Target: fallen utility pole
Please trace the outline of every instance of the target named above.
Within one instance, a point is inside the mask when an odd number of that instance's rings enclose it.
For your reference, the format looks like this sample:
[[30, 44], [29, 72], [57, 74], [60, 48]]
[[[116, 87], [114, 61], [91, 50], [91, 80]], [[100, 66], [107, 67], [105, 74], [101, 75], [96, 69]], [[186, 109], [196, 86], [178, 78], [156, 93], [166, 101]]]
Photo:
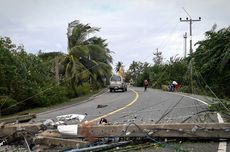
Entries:
[[220, 139], [230, 139], [230, 123], [206, 123], [208, 124], [202, 123], [186, 123], [180, 124], [182, 123], [168, 124], [142, 124], [138, 125], [133, 123], [130, 124], [116, 125], [82, 126], [79, 126], [78, 131], [78, 137], [93, 138], [116, 137], [146, 137], [146, 135], [149, 135], [154, 137], [171, 138], [186, 138], [207, 139], [213, 140]]
[[[85, 147], [91, 143], [100, 140], [100, 138], [106, 138], [111, 137], [128, 139], [133, 137], [142, 138], [150, 137], [167, 138], [191, 138], [194, 140], [206, 139], [211, 140], [226, 139], [230, 139], [230, 123], [185, 123], [163, 124], [138, 124], [134, 123], [114, 125], [97, 125], [87, 122], [77, 125], [73, 125], [72, 129], [68, 130], [67, 134], [58, 131], [63, 127], [70, 128], [69, 125], [62, 125], [58, 126], [59, 130], [54, 129], [41, 132], [44, 128], [43, 123], [29, 124], [30, 123], [6, 124], [0, 128], [0, 138], [10, 136], [18, 132], [24, 131], [29, 134], [37, 134], [34, 138], [34, 143], [40, 145], [45, 145], [49, 146], [53, 145], [70, 148], [81, 148]], [[75, 134], [70, 134], [71, 131]]]
[[202, 123], [186, 123], [180, 124], [182, 123], [168, 124], [135, 124], [135, 123], [115, 125], [100, 125], [86, 124], [82, 123], [82, 124], [78, 126], [76, 124], [76, 128], [72, 128], [76, 134], [72, 135], [68, 134], [68, 135], [60, 133], [56, 130], [47, 130], [35, 136], [34, 140], [36, 144], [42, 145], [46, 145], [48, 146], [53, 145], [71, 148], [79, 148], [84, 147], [90, 143], [100, 140], [100, 138], [123, 138], [127, 139], [135, 137], [140, 138], [144, 138], [148, 136], [150, 137], [165, 138], [191, 138], [194, 140], [209, 139], [207, 140], [230, 139], [230, 123], [206, 123], [208, 124]]

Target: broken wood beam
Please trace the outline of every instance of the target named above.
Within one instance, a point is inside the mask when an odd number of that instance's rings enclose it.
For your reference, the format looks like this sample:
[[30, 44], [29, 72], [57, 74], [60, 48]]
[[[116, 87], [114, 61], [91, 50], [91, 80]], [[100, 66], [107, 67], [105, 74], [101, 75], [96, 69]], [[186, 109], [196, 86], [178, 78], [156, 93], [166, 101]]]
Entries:
[[78, 128], [78, 137], [83, 137], [88, 138], [95, 137], [93, 138], [114, 137], [144, 137], [149, 136], [167, 138], [187, 138], [210, 139], [212, 140], [217, 139], [230, 139], [230, 123], [186, 123], [180, 124], [182, 123], [166, 124], [139, 124], [129, 123], [131, 124], [113, 125], [80, 125]]

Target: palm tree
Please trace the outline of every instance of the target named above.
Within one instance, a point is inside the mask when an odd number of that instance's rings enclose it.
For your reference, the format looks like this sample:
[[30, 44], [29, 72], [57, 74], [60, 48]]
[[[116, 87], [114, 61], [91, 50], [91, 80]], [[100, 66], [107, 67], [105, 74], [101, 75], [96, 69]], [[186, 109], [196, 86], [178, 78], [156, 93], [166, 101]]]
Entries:
[[96, 37], [87, 38], [89, 35], [97, 31], [99, 31], [99, 28], [91, 27], [88, 24], [84, 25], [80, 23], [78, 24], [77, 24], [73, 30], [72, 34], [69, 38], [68, 46], [69, 50], [68, 49], [68, 54], [64, 63], [65, 65], [65, 70], [66, 68], [65, 74], [66, 78], [71, 85], [73, 89], [74, 89], [76, 85], [80, 85], [84, 82], [90, 81], [91, 79], [93, 84], [98, 84], [98, 82], [103, 82], [103, 79], [109, 75], [111, 75], [111, 69], [112, 58], [110, 54], [111, 53], [107, 47], [107, 43], [105, 42], [106, 40]]
[[[89, 50], [90, 62], [88, 62], [92, 65], [88, 65], [88, 68], [91, 73], [95, 75], [92, 76], [96, 76], [94, 80], [95, 80], [101, 83], [105, 80], [103, 79], [107, 79], [111, 76], [111, 72], [112, 68], [110, 64], [112, 63], [112, 58], [110, 54], [110, 50], [107, 47], [107, 43], [105, 43], [106, 40], [99, 38], [94, 37], [94, 38], [91, 39], [89, 44], [88, 46]], [[94, 67], [95, 65], [95, 68], [91, 68], [92, 66]], [[96, 66], [97, 65], [99, 66]]]

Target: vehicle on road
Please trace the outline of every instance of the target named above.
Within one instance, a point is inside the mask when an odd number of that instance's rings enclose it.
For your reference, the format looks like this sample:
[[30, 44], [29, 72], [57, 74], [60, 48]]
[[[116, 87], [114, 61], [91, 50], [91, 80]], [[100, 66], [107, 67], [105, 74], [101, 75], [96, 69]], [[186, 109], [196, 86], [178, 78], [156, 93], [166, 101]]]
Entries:
[[127, 85], [123, 77], [122, 77], [118, 75], [113, 75], [110, 79], [110, 85], [109, 86], [110, 92], [118, 90], [121, 90], [122, 92], [127, 91]]

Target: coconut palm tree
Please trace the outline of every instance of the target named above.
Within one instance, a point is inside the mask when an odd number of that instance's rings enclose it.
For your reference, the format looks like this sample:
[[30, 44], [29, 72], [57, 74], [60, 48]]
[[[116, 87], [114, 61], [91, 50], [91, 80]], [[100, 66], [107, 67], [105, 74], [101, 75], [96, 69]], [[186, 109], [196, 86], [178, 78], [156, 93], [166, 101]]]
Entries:
[[107, 77], [109, 75], [111, 75], [111, 69], [112, 58], [110, 54], [111, 53], [107, 46], [106, 40], [96, 37], [92, 37], [88, 38], [90, 33], [91, 34], [95, 32], [100, 30], [98, 29], [100, 28], [90, 27], [88, 24], [84, 25], [80, 23], [78, 24], [77, 24], [73, 30], [72, 34], [69, 38], [68, 46], [69, 50], [68, 49], [68, 54], [64, 63], [65, 65], [65, 73], [66, 79], [72, 87], [74, 89], [76, 85], [80, 85], [84, 82], [86, 82], [90, 80], [93, 84], [98, 84], [98, 82], [103, 82], [103, 79]]

